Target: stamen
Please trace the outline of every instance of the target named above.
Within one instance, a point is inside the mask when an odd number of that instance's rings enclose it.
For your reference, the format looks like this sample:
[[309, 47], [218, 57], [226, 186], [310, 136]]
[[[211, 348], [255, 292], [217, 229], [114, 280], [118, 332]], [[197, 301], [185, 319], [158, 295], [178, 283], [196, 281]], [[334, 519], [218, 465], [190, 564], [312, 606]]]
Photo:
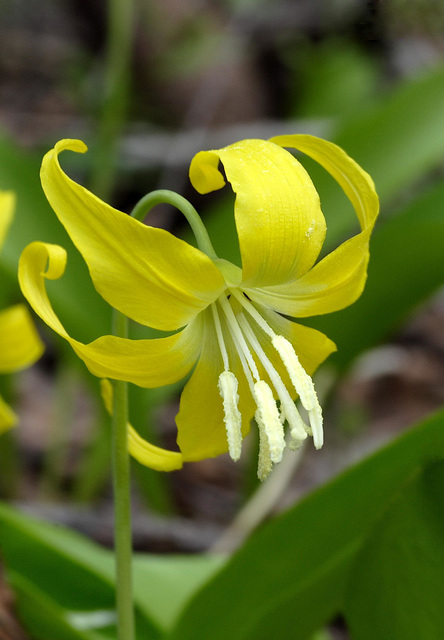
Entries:
[[229, 371], [229, 362], [228, 353], [225, 344], [220, 320], [216, 305], [211, 305], [218, 342], [224, 365], [224, 370], [220, 375], [218, 381], [218, 388], [223, 401], [224, 419], [230, 456], [235, 462], [239, 459], [241, 454], [242, 440], [242, 419], [241, 414], [238, 408], [239, 397], [238, 392], [238, 381], [234, 374]]
[[[277, 335], [253, 305], [238, 288], [234, 288], [230, 290], [233, 295], [253, 318], [265, 333], [270, 336], [273, 345], [278, 352], [288, 372], [293, 385], [300, 398], [302, 405], [308, 412], [310, 423], [310, 429], [302, 422], [309, 435], [313, 435], [314, 444], [317, 449], [321, 448], [323, 444], [323, 426], [322, 410], [318, 400], [312, 379], [306, 372], [300, 363], [296, 353], [290, 342], [283, 336]], [[300, 446], [300, 441], [296, 431], [292, 433], [293, 441], [290, 446]]]
[[257, 310], [254, 306], [245, 296], [239, 289], [234, 288], [230, 290], [233, 295], [248, 312], [254, 319], [261, 328], [272, 338], [273, 338], [277, 335]]
[[322, 412], [317, 396], [312, 379], [306, 372], [302, 366], [294, 349], [290, 342], [284, 337], [276, 334], [272, 339], [272, 344], [278, 352], [288, 372], [293, 385], [300, 398], [303, 407], [308, 411], [310, 422], [310, 426], [312, 427], [314, 444], [317, 449], [321, 448], [323, 443]]
[[294, 439], [301, 441], [307, 437], [307, 427], [298, 412], [295, 404], [275, 368], [266, 355], [243, 313], [238, 316], [240, 326], [252, 347], [268, 374], [281, 402], [281, 408], [291, 428], [291, 434]]
[[285, 445], [284, 431], [283, 426], [280, 420], [280, 416], [271, 390], [269, 386], [265, 381], [261, 380], [254, 387], [256, 401], [258, 409], [256, 413], [260, 420], [263, 431], [267, 439], [270, 459], [273, 463], [277, 463], [281, 461]]
[[229, 371], [229, 362], [227, 350], [225, 344], [223, 337], [222, 329], [220, 320], [216, 305], [214, 302], [211, 306], [218, 342], [222, 357], [225, 371]]
[[224, 421], [226, 429], [230, 456], [235, 461], [239, 460], [241, 454], [242, 440], [242, 419], [241, 414], [238, 408], [239, 397], [238, 392], [238, 380], [232, 372], [226, 370], [219, 375], [218, 386], [223, 401], [224, 415]]
[[312, 380], [300, 363], [299, 359], [291, 343], [284, 337], [280, 335], [276, 335], [272, 340], [272, 344], [278, 352], [289, 374], [291, 380], [301, 400], [302, 404], [306, 410], [312, 410], [318, 403], [316, 392]]
[[318, 449], [322, 448], [324, 442], [323, 429], [323, 419], [322, 410], [319, 403], [314, 409], [308, 411], [310, 423], [312, 427], [313, 433], [313, 440], [315, 448]]
[[255, 382], [259, 382], [260, 378], [258, 370], [238, 323], [230, 304], [225, 296], [221, 294], [219, 301], [226, 317], [229, 328], [232, 334], [233, 339], [236, 341], [237, 347], [244, 355]]
[[255, 415], [255, 419], [259, 429], [259, 447], [258, 466], [257, 475], [260, 481], [265, 480], [271, 472], [273, 464], [270, 455], [269, 442], [265, 432], [265, 428], [258, 410]]

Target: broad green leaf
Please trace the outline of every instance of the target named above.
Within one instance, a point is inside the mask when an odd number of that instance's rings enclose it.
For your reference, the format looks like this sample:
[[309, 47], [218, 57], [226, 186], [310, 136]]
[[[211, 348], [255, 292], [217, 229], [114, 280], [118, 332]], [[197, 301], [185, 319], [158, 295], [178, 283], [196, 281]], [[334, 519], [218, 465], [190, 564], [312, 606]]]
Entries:
[[[57, 604], [48, 596], [20, 574], [9, 572], [8, 579], [15, 592], [17, 612], [25, 627], [34, 640], [104, 640], [113, 636], [104, 635], [97, 631], [97, 624], [95, 631], [75, 628], [70, 622], [69, 613]], [[57, 582], [57, 575], [53, 578]], [[103, 611], [99, 613], [103, 615]]]
[[390, 507], [373, 529], [355, 560], [346, 592], [345, 614], [354, 640], [373, 640], [377, 638], [389, 638], [393, 640], [415, 640], [422, 638], [429, 640], [438, 640], [444, 637], [444, 514], [443, 509], [444, 463], [438, 463], [428, 468], [423, 474], [416, 473], [397, 495]]
[[[7, 569], [22, 578], [44, 596], [53, 606], [71, 614], [112, 610], [115, 605], [114, 572], [113, 554], [72, 531], [28, 517], [3, 504], [0, 504], [0, 551], [5, 562]], [[154, 640], [161, 635], [157, 624], [147, 616], [146, 611], [138, 608], [136, 618], [140, 640], [148, 635]], [[24, 594], [30, 597], [29, 587]]]
[[370, 247], [369, 274], [365, 289], [360, 299], [347, 309], [312, 320], [308, 323], [324, 332], [337, 343], [338, 351], [331, 358], [331, 362], [343, 368], [362, 351], [375, 345], [398, 327], [405, 318], [444, 283], [444, 182], [442, 182], [393, 218], [386, 221], [374, 232]]
[[[9, 572], [14, 575], [13, 584], [24, 585], [20, 592], [27, 602], [38, 601], [38, 593], [48, 601], [47, 610], [53, 608], [63, 611], [63, 621], [70, 614], [112, 610], [114, 606], [114, 557], [112, 552], [101, 547], [71, 530], [29, 517], [6, 505], [0, 503], [0, 550]], [[194, 556], [134, 554], [133, 562], [135, 591], [134, 598], [139, 613], [137, 621], [139, 637], [154, 639], [160, 636], [160, 629], [170, 627], [194, 592], [220, 568], [225, 559], [219, 556], [203, 555]]]
[[190, 603], [170, 636], [174, 640], [189, 640], [199, 638], [242, 640], [265, 640], [271, 637], [305, 640], [342, 608], [344, 590], [351, 564], [369, 531], [402, 485], [414, 470], [444, 457], [444, 411], [422, 423], [382, 450], [343, 474], [276, 519], [263, 526]]
[[182, 555], [164, 556], [158, 556], [142, 554], [136, 554], [134, 558], [134, 581], [136, 597], [139, 606], [146, 611], [149, 616], [156, 620], [163, 629], [168, 629], [172, 627], [175, 621], [194, 593], [219, 570], [225, 562], [225, 557], [207, 554], [180, 556]]

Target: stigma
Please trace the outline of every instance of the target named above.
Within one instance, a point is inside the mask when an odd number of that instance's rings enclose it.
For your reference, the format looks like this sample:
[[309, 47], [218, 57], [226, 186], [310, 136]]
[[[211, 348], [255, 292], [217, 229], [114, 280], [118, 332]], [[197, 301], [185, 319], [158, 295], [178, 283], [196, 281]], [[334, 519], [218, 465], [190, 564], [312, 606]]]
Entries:
[[[224, 368], [219, 375], [218, 386], [223, 405], [224, 417], [229, 453], [233, 460], [240, 459], [242, 443], [242, 416], [239, 409], [239, 383], [231, 368], [230, 357], [237, 353], [252, 397], [256, 406], [254, 417], [259, 433], [258, 477], [262, 481], [268, 476], [274, 465], [281, 461], [286, 444], [285, 429], [288, 424], [290, 449], [298, 449], [309, 435], [313, 437], [314, 446], [318, 449], [323, 445], [323, 423], [322, 412], [312, 380], [301, 364], [293, 346], [285, 337], [276, 333], [265, 320], [260, 305], [254, 305], [238, 287], [229, 287], [211, 306], [216, 334]], [[283, 366], [293, 387], [288, 389], [278, 370]], [[304, 420], [293, 399], [295, 392], [299, 396], [300, 404], [305, 414]], [[227, 348], [228, 340], [232, 344]]]

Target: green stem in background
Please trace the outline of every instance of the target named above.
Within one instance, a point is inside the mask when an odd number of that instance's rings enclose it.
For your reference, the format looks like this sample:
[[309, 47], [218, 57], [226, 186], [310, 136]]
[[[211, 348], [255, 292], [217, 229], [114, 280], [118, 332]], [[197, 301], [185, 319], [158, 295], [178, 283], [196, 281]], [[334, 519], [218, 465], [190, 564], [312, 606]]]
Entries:
[[104, 99], [98, 123], [98, 132], [95, 147], [95, 156], [93, 164], [91, 180], [91, 190], [103, 199], [109, 201], [110, 199], [116, 163], [117, 144], [126, 116], [130, 86], [134, 17], [134, 0], [108, 0], [108, 30], [106, 67], [104, 73], [104, 84], [103, 91]]
[[178, 209], [186, 218], [195, 236], [199, 249], [212, 258], [218, 258], [216, 254], [207, 231], [199, 215], [193, 206], [183, 197], [173, 191], [165, 190], [158, 190], [147, 194], [139, 201], [132, 211], [131, 216], [141, 221], [153, 207], [159, 204], [168, 204]]
[[[132, 576], [132, 542], [131, 519], [130, 466], [128, 447], [127, 425], [128, 419], [128, 384], [123, 381], [113, 381], [113, 411], [112, 426], [113, 430], [112, 457], [114, 500], [114, 516], [116, 575], [116, 592], [118, 625], [118, 640], [134, 640], [135, 633]], [[125, 338], [127, 334], [127, 317], [114, 309], [113, 322], [113, 331], [114, 335]]]

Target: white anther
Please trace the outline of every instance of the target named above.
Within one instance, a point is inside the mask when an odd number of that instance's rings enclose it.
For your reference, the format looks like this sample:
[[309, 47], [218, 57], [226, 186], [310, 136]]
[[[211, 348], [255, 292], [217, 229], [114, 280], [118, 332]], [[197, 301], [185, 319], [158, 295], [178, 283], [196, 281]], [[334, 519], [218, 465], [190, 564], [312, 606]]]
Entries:
[[257, 475], [260, 481], [264, 481], [271, 472], [273, 465], [270, 455], [269, 443], [268, 440], [259, 410], [256, 410], [255, 419], [259, 429], [259, 449], [258, 464]]
[[223, 400], [224, 416], [224, 421], [226, 429], [229, 452], [232, 459], [236, 461], [241, 457], [242, 435], [241, 429], [242, 425], [242, 419], [241, 414], [238, 408], [239, 397], [238, 392], [238, 380], [232, 372], [228, 371], [223, 371], [220, 375], [218, 381], [218, 387]]
[[279, 412], [271, 390], [268, 384], [265, 381], [261, 380], [254, 385], [255, 399], [257, 404], [259, 416], [266, 436], [268, 440], [270, 458], [273, 463], [277, 463], [281, 461], [285, 445], [284, 430], [280, 418]]
[[267, 372], [281, 402], [281, 411], [284, 413], [292, 433], [301, 440], [307, 437], [308, 429], [298, 412], [297, 408], [274, 366], [266, 355], [259, 342], [243, 314], [239, 314], [239, 320], [240, 324], [255, 353]]
[[312, 435], [312, 429], [305, 423], [297, 409], [296, 405], [292, 402], [287, 408], [287, 413], [285, 412], [285, 408], [281, 403], [281, 422], [282, 419], [286, 420], [290, 428], [290, 435], [293, 441], [302, 443], [307, 437], [307, 435]]
[[308, 411], [318, 405], [318, 401], [312, 380], [300, 363], [293, 347], [287, 339], [280, 335], [275, 335], [272, 340], [273, 345], [278, 352], [288, 372], [293, 385], [300, 398], [303, 407]]
[[314, 409], [308, 410], [309, 418], [313, 433], [313, 440], [315, 448], [318, 449], [322, 448], [324, 439], [323, 436], [323, 420], [322, 411], [319, 403]]
[[[287, 339], [279, 335], [272, 337], [272, 344], [278, 352], [287, 370], [293, 385], [300, 398], [302, 405], [308, 412], [314, 444], [317, 449], [321, 448], [323, 444], [323, 423], [322, 410], [318, 400], [312, 379], [301, 365], [293, 347]], [[295, 442], [299, 439], [295, 433]]]
[[295, 434], [294, 432], [290, 432], [291, 438], [288, 444], [289, 449], [296, 451], [304, 444], [304, 439], [299, 438], [299, 434]]

